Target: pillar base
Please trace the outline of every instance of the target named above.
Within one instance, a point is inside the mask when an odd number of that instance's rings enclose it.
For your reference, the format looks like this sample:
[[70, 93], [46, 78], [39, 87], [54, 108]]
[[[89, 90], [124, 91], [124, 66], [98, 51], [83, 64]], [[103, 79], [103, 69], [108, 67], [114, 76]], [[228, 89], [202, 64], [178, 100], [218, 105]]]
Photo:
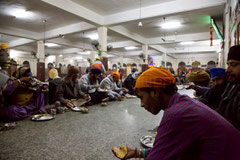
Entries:
[[38, 63], [37, 64], [37, 79], [43, 82], [45, 81], [45, 63], [41, 62], [40, 62]]
[[108, 58], [104, 58], [106, 57], [102, 58], [102, 60], [101, 60], [104, 66], [106, 71], [108, 71]]

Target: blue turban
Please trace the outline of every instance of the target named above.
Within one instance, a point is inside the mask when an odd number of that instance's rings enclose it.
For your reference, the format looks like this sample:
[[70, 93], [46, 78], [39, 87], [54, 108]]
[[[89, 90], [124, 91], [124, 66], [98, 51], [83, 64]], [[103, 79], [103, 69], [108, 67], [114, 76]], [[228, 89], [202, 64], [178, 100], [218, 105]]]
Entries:
[[101, 74], [102, 72], [102, 70], [98, 68], [92, 68], [90, 72], [93, 74]]
[[226, 73], [225, 68], [221, 68], [219, 67], [217, 68], [212, 68], [209, 70], [211, 75], [211, 79], [212, 78], [219, 76], [226, 76]]

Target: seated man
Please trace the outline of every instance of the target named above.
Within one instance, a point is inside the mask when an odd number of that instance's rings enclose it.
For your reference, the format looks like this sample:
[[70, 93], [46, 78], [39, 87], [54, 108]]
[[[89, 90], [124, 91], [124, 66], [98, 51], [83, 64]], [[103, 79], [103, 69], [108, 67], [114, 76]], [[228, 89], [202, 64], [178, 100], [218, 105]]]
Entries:
[[156, 116], [161, 110], [164, 110], [164, 114], [157, 132], [156, 138], [152, 149], [147, 150], [143, 149], [144, 150], [133, 149], [127, 146], [127, 153], [123, 159], [128, 159], [136, 157], [146, 158], [148, 160], [167, 160], [171, 159], [186, 160], [197, 160], [201, 159], [208, 160], [240, 160], [240, 154], [239, 150], [240, 146], [240, 134], [238, 130], [232, 126], [229, 122], [216, 112], [204, 104], [185, 95], [180, 95], [176, 90], [175, 80], [171, 73], [164, 69], [160, 68], [153, 68], [144, 72], [138, 79], [135, 86], [136, 94], [141, 100], [141, 106]]
[[227, 61], [228, 66], [226, 70], [228, 83], [222, 95], [221, 96], [221, 100], [218, 107], [217, 106], [216, 111], [224, 117], [231, 123], [239, 130], [240, 130], [240, 81], [240, 45], [238, 45], [230, 48]]
[[107, 101], [109, 100], [109, 98], [107, 94], [107, 92], [99, 92], [97, 89], [100, 87], [99, 84], [98, 80], [102, 72], [101, 69], [97, 68], [92, 68], [90, 72], [90, 73], [83, 75], [80, 79], [80, 84], [81, 92], [82, 90], [85, 94], [89, 94], [91, 98], [91, 101], [86, 105], [91, 105]]
[[137, 79], [140, 74], [139, 72], [133, 72], [133, 73], [128, 75], [126, 79], [125, 79], [123, 83], [123, 88], [124, 86], [127, 90], [128, 88], [128, 94], [134, 95], [135, 94], [134, 91], [135, 84]]
[[73, 108], [75, 106], [79, 107], [80, 106], [85, 103], [80, 104], [80, 102], [83, 102], [89, 99], [89, 96], [81, 92], [77, 79], [79, 75], [79, 69], [74, 66], [70, 66], [68, 70], [68, 73], [66, 77], [64, 78], [62, 83], [57, 90], [57, 100], [61, 102], [64, 105], [69, 108]]
[[48, 100], [49, 104], [54, 104], [56, 102], [57, 98], [57, 89], [58, 89], [60, 88], [64, 81], [58, 76], [58, 72], [57, 70], [53, 68], [53, 70], [52, 68], [49, 72], [49, 79], [50, 77], [49, 86], [49, 92], [48, 96], [49, 94]]
[[193, 72], [187, 76], [187, 78], [189, 81], [194, 83], [195, 84], [186, 89], [194, 89], [196, 92], [196, 96], [201, 96], [205, 93], [210, 89], [209, 83], [211, 79], [210, 78], [209, 74], [205, 71], [204, 70], [200, 70], [196, 72]]
[[228, 83], [226, 75], [227, 75], [224, 68], [212, 68], [208, 71], [210, 71], [211, 77], [214, 84], [214, 86], [200, 97], [199, 101], [203, 102], [205, 104], [210, 107], [210, 108], [215, 109], [217, 108], [221, 100], [221, 96], [224, 91], [227, 84]]
[[111, 100], [117, 100], [117, 99], [121, 100], [123, 97], [121, 96], [124, 96], [124, 93], [127, 93], [127, 89], [125, 88], [118, 88], [117, 86], [117, 82], [118, 82], [120, 78], [120, 74], [117, 72], [113, 72], [113, 74], [108, 76], [101, 81], [100, 86], [101, 89], [106, 89], [108, 90], [108, 94]]
[[45, 112], [45, 107], [44, 109], [45, 102], [43, 90], [47, 90], [47, 86], [42, 83], [39, 81], [30, 77], [31, 72], [30, 68], [24, 67], [20, 67], [17, 71], [15, 75], [15, 77], [11, 77], [8, 84], [3, 92], [4, 98], [4, 106], [5, 107], [0, 110], [0, 117], [4, 119], [5, 120], [14, 121], [23, 119], [28, 117], [38, 112], [43, 113], [41, 112]]

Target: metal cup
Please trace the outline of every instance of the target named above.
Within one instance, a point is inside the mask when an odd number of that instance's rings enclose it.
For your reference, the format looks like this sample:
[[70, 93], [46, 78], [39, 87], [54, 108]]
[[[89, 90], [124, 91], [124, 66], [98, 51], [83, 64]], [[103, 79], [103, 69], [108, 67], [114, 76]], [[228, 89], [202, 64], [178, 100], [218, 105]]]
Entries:
[[63, 107], [59, 106], [58, 108], [57, 106], [57, 111], [60, 115], [61, 114], [65, 113], [65, 107]]
[[51, 108], [50, 111], [51, 116], [52, 115], [56, 115], [57, 111], [55, 108]]

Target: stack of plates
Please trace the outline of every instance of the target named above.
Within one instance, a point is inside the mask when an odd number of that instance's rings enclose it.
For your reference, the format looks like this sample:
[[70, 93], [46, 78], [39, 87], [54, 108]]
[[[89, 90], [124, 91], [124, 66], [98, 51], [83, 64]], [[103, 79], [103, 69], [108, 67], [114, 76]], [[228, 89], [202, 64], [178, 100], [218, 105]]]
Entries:
[[54, 119], [54, 116], [49, 114], [36, 114], [38, 115], [34, 115], [31, 120], [36, 121], [45, 121]]
[[74, 107], [72, 108], [71, 109], [71, 110], [77, 112], [88, 113], [88, 108], [84, 107]]
[[128, 98], [136, 98], [136, 96], [128, 94], [126, 94], [125, 97]]
[[140, 138], [140, 142], [145, 146], [149, 148], [153, 148], [153, 144], [155, 140], [155, 136], [144, 136]]

